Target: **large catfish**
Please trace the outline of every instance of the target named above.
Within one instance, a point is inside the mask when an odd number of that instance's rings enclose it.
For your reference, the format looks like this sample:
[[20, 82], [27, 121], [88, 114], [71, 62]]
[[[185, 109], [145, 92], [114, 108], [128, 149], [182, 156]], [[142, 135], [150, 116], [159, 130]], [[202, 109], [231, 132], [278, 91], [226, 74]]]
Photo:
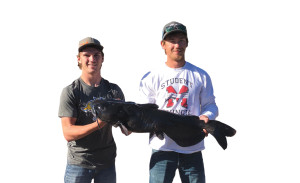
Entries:
[[157, 104], [139, 104], [132, 102], [126, 102], [118, 100], [98, 98], [90, 101], [88, 103], [82, 110], [93, 113], [94, 119], [98, 118], [116, 127], [119, 126], [124, 131], [129, 131], [141, 133], [150, 132], [150, 137], [154, 134], [162, 140], [165, 134], [176, 142], [180, 146], [185, 147], [194, 145], [203, 140], [205, 136], [204, 129], [215, 138], [221, 147], [225, 150], [227, 147], [227, 142], [226, 137], [235, 136], [236, 130], [231, 127], [230, 126], [216, 120], [209, 120], [207, 124], [197, 116], [185, 116], [176, 114], [162, 110], [159, 110]]

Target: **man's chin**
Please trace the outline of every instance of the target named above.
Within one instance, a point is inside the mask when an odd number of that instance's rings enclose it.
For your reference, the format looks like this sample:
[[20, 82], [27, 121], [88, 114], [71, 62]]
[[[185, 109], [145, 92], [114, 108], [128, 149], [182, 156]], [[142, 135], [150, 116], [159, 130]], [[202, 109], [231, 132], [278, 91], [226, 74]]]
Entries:
[[89, 69], [88, 68], [87, 73], [91, 74], [95, 74], [99, 72], [98, 70], [94, 69]]
[[183, 56], [179, 56], [173, 59], [178, 62], [184, 61], [184, 57]]

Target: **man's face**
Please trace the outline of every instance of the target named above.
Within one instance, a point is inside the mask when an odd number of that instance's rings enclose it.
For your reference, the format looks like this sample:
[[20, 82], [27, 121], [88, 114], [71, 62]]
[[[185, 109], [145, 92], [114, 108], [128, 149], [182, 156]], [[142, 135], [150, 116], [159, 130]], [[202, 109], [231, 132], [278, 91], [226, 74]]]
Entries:
[[87, 72], [85, 73], [91, 74], [99, 72], [102, 66], [103, 61], [103, 57], [102, 52], [97, 49], [92, 47], [88, 47], [84, 49], [80, 52], [78, 58], [77, 56], [78, 61], [78, 65], [79, 63], [81, 66], [82, 72]]
[[163, 49], [164, 49], [167, 56], [169, 58], [176, 61], [184, 61], [184, 56], [186, 48], [188, 45], [188, 44], [186, 36], [182, 33], [173, 33], [175, 34], [168, 35], [161, 43]]

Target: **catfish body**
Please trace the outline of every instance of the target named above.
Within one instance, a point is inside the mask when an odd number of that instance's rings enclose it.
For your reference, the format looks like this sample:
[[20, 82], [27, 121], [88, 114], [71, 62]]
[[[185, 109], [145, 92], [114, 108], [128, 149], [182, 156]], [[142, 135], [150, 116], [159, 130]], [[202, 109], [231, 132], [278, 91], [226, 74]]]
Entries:
[[180, 146], [185, 147], [195, 145], [205, 138], [204, 128], [209, 133], [214, 136], [219, 144], [223, 149], [227, 149], [227, 143], [226, 136], [230, 137], [236, 134], [236, 130], [225, 124], [216, 120], [210, 120], [207, 124], [197, 116], [184, 116], [161, 110], [159, 110], [157, 104], [137, 104], [133, 102], [126, 102], [115, 100], [96, 99], [91, 102], [92, 110], [94, 116], [114, 126], [120, 126], [124, 131], [129, 130], [133, 132], [144, 133], [149, 132], [151, 137], [154, 133], [158, 138], [163, 139], [165, 134], [173, 140]]

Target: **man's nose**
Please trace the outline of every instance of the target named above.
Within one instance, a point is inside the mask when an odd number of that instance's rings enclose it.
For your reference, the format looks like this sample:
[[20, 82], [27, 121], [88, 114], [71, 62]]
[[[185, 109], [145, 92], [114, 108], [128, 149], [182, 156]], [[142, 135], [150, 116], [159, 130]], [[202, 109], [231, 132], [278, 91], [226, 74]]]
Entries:
[[89, 58], [90, 61], [95, 61], [95, 59], [96, 61], [95, 56], [91, 55]]
[[174, 46], [178, 48], [179, 47], [181, 46], [181, 43], [179, 42], [175, 42]]

